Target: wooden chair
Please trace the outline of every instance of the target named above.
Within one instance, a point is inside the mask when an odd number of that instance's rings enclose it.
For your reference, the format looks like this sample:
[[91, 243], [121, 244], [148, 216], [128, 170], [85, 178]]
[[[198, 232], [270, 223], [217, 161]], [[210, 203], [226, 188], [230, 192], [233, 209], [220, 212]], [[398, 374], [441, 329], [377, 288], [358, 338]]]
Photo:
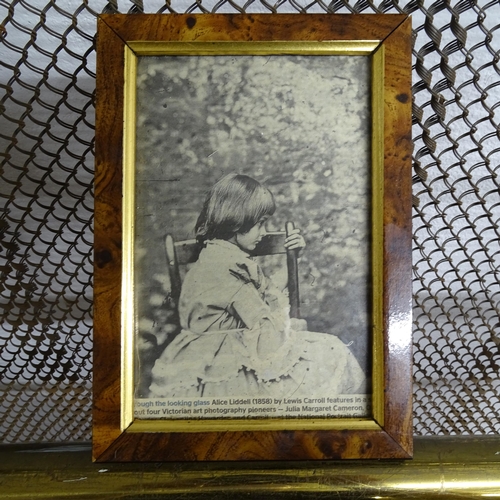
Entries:
[[[288, 288], [290, 307], [290, 316], [294, 318], [300, 318], [299, 299], [298, 267], [297, 262], [297, 250], [287, 251], [284, 246], [285, 238], [294, 227], [293, 222], [287, 222], [285, 232], [271, 232], [266, 234], [252, 253], [253, 256], [259, 256], [279, 254], [286, 254], [287, 258]], [[194, 239], [176, 242], [171, 234], [167, 234], [165, 242], [168, 266], [171, 283], [171, 298], [176, 305], [178, 305], [182, 282], [181, 283], [180, 266], [196, 262], [201, 250], [201, 245]]]

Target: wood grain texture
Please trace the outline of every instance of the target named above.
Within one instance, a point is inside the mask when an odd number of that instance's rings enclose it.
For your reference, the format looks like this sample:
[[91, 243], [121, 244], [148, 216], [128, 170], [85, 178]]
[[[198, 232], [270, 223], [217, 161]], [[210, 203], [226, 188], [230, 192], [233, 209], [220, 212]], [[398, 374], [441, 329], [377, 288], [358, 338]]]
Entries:
[[384, 41], [385, 51], [384, 130], [384, 307], [385, 335], [385, 389], [388, 396], [385, 401], [385, 415], [384, 428], [410, 455], [412, 451], [412, 385], [407, 382], [412, 379], [412, 343], [409, 337], [412, 327], [411, 251], [412, 247], [411, 234], [411, 185], [412, 151], [411, 128], [411, 19], [407, 19]]
[[97, 46], [96, 147], [95, 178], [94, 268], [94, 360], [93, 383], [94, 394], [93, 427], [94, 452], [96, 457], [101, 455], [120, 434], [120, 342], [122, 217], [121, 199], [122, 194], [123, 114], [123, 84], [124, 44], [106, 24], [99, 20]]
[[356, 40], [383, 40], [404, 21], [406, 15], [369, 15], [289, 14], [276, 15], [270, 14], [252, 14], [246, 15], [230, 14], [198, 15], [172, 14], [163, 16], [151, 14], [138, 14], [133, 16], [121, 15], [102, 15], [101, 19], [109, 25], [123, 40], [134, 41], [149, 41], [153, 40], [170, 41], [311, 41]]
[[[97, 62], [95, 221], [94, 419], [93, 444], [94, 461], [292, 460], [409, 458], [412, 452], [411, 399], [411, 152], [411, 71], [410, 20], [402, 15], [101, 15], [98, 24]], [[221, 41], [225, 40], [244, 41], [336, 41], [379, 40], [385, 46], [384, 129], [384, 298], [385, 343], [384, 347], [385, 387], [384, 427], [379, 431], [340, 430], [208, 432], [184, 433], [140, 433], [120, 431], [120, 372], [122, 253], [122, 214], [124, 71], [124, 50], [128, 41]]]
[[359, 431], [346, 430], [342, 431], [316, 431], [228, 432], [172, 433], [124, 433], [111, 444], [99, 461], [119, 462], [128, 461], [227, 461], [239, 460], [250, 461], [275, 460], [307, 460], [372, 459], [408, 458], [408, 453], [402, 453], [399, 445], [387, 432]]

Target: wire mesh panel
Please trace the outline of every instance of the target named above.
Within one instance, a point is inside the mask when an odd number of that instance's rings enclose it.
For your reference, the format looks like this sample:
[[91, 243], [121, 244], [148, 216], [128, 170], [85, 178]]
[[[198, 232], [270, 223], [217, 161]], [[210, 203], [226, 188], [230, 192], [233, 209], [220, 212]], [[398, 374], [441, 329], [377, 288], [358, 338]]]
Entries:
[[92, 208], [95, 66], [94, 38], [98, 13], [180, 12], [357, 13], [412, 13], [414, 32], [414, 314], [415, 404], [414, 427], [417, 434], [482, 434], [499, 432], [500, 297], [499, 172], [500, 147], [497, 109], [500, 104], [499, 35], [500, 3], [494, 2], [357, 1], [246, 0], [146, 1], [55, 0], [0, 0], [0, 108], [1, 204], [0, 219], [0, 384], [1, 398], [0, 439], [6, 442], [89, 440], [91, 417], [92, 273]]
[[415, 148], [416, 198], [414, 225], [415, 373], [416, 381], [415, 429], [420, 433], [477, 433], [498, 432], [499, 388], [498, 367], [499, 359], [499, 230], [500, 206], [498, 175], [499, 162], [498, 117], [494, 115], [500, 99], [498, 58], [499, 40], [494, 38], [500, 6], [497, 2], [480, 6], [460, 1], [453, 8], [437, 2], [424, 10], [425, 18], [421, 26], [416, 26], [414, 90]]

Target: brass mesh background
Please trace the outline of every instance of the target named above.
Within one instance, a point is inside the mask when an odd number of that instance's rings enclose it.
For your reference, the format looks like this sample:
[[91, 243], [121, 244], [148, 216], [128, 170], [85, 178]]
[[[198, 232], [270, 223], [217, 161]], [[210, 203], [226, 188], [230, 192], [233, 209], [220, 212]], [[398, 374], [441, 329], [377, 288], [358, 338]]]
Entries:
[[0, 432], [3, 442], [69, 441], [90, 439], [91, 412], [92, 278], [92, 207], [95, 65], [94, 40], [97, 14], [101, 12], [206, 12], [412, 13], [414, 30], [414, 274], [415, 404], [414, 427], [417, 434], [482, 434], [499, 432], [500, 296], [499, 175], [500, 37], [500, 5], [498, 1], [372, 1], [325, 0], [172, 1], [30, 0], [0, 0], [0, 82], [1, 92], [0, 249], [0, 371], [1, 375]]

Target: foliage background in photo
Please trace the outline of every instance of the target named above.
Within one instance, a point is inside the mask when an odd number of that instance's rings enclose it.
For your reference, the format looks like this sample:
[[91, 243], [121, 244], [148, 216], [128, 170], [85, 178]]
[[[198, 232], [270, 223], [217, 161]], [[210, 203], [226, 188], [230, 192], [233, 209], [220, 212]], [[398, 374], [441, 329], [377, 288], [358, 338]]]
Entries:
[[[246, 173], [265, 184], [275, 195], [278, 210], [268, 223], [267, 230], [283, 229], [287, 220], [293, 220], [308, 242], [300, 263], [301, 311], [309, 326], [309, 330], [336, 334], [346, 343], [351, 343], [351, 349], [365, 367], [369, 368], [370, 312], [370, 64], [368, 57], [320, 56], [170, 56], [166, 57], [141, 57], [139, 61], [137, 88], [136, 247], [136, 293], [141, 351], [155, 357], [176, 332], [169, 297], [170, 286], [164, 247], [165, 234], [171, 233], [176, 240], [194, 238], [193, 229], [207, 191], [221, 177], [230, 172]], [[269, 276], [284, 264], [284, 260], [270, 258], [261, 263]]]

